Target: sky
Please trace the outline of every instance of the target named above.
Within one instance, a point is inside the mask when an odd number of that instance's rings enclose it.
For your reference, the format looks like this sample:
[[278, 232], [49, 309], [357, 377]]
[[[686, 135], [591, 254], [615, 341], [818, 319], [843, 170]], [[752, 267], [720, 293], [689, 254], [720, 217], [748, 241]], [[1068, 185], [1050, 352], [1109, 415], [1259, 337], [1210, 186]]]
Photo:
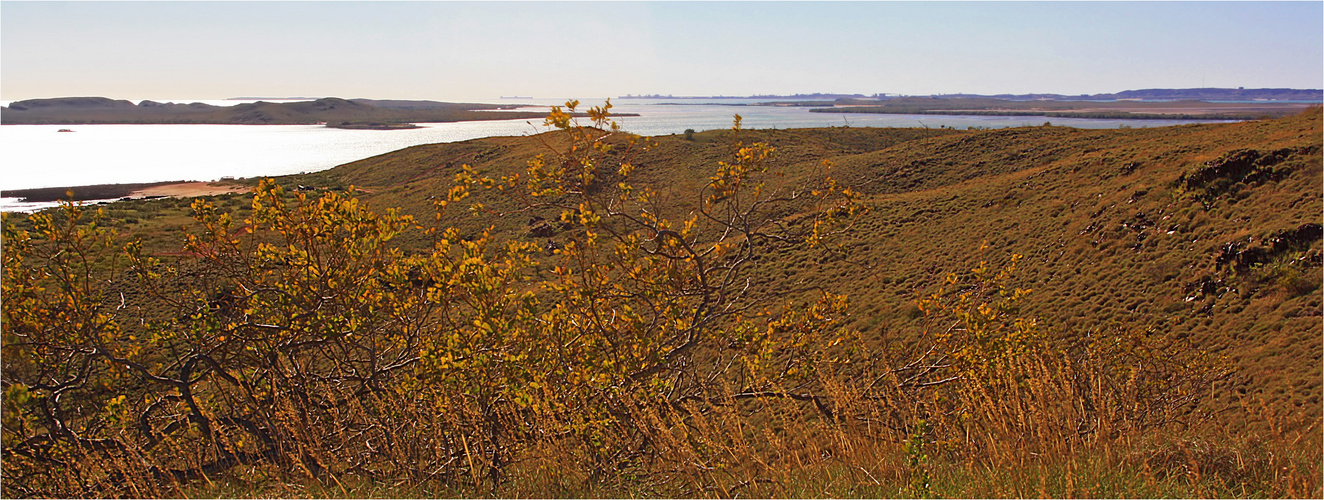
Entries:
[[545, 98], [595, 98], [630, 94], [731, 95], [815, 93], [976, 94], [1023, 93], [1094, 94], [1146, 88], [1321, 88], [1324, 84], [1324, 2], [338, 2], [0, 2], [0, 101], [67, 96], [101, 96], [124, 99], [220, 99], [230, 97], [320, 97], [473, 100], [515, 95]]

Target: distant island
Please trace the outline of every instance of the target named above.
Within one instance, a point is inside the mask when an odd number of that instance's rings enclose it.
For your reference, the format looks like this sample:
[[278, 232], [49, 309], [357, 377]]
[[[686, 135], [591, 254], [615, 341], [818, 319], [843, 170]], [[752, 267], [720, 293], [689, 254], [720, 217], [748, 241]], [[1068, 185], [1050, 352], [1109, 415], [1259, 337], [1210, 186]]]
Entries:
[[101, 97], [67, 97], [18, 101], [0, 109], [0, 124], [231, 124], [254, 125], [344, 124], [376, 124], [394, 129], [413, 122], [445, 122], [510, 119], [535, 119], [545, 117], [545, 112], [506, 111], [517, 107], [504, 105], [426, 101], [323, 98], [307, 101], [277, 103], [264, 101], [227, 106], [216, 106], [197, 102], [188, 104], [145, 101], [138, 103]]

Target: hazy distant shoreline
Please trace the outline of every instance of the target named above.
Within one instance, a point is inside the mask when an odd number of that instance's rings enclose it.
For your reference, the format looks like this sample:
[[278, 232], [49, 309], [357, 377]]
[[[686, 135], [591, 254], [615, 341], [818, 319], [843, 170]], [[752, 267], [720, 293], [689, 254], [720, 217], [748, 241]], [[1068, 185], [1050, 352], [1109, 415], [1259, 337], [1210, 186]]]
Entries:
[[1040, 116], [1052, 118], [1114, 119], [1160, 120], [1187, 119], [1247, 120], [1285, 116], [1299, 113], [1313, 106], [1319, 106], [1319, 102], [1283, 102], [1265, 101], [1243, 102], [1211, 102], [1199, 100], [1157, 101], [1127, 100], [1104, 101], [1062, 100], [1014, 100], [984, 97], [908, 97], [881, 100], [865, 99], [841, 99], [833, 102], [831, 106], [817, 107], [809, 111], [823, 113], [862, 113], [973, 116]]
[[1018, 101], [1055, 101], [1178, 100], [1227, 101], [1245, 100], [1250, 101], [1309, 101], [1316, 102], [1324, 100], [1324, 90], [1317, 89], [1265, 88], [1256, 89], [1234, 88], [1189, 88], [1185, 89], [1148, 89], [1130, 90], [1114, 93], [1068, 95], [1047, 93], [1031, 94], [965, 94], [907, 95], [878, 93], [872, 95], [825, 93], [778, 95], [724, 96], [680, 96], [655, 94], [639, 95], [628, 94], [618, 98], [623, 99], [691, 100], [699, 99], [712, 100], [737, 99], [815, 100], [866, 99], [929, 98], [945, 99], [958, 98], [982, 98]]

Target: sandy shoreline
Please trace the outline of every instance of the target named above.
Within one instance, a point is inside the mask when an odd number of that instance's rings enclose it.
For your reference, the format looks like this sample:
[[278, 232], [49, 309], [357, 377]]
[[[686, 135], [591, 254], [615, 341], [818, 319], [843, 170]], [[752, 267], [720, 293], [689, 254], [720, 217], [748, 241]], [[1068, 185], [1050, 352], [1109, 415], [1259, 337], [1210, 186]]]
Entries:
[[252, 187], [230, 182], [183, 181], [148, 184], [114, 184], [17, 190], [0, 192], [6, 201], [0, 202], [0, 212], [33, 212], [58, 206], [62, 202], [68, 202], [68, 191], [79, 191], [83, 195], [74, 197], [79, 203], [100, 205], [126, 199], [161, 198], [184, 198], [248, 192]]
[[246, 192], [250, 190], [250, 186], [221, 182], [198, 182], [187, 182], [149, 187], [131, 192], [128, 196], [134, 198], [139, 198], [151, 196], [178, 197], [193, 197]]

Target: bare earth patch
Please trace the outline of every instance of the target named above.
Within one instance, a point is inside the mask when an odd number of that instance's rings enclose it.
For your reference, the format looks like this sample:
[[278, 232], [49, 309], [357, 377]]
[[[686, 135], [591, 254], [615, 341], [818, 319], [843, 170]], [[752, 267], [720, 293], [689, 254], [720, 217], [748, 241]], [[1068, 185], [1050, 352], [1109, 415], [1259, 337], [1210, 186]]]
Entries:
[[136, 198], [148, 196], [184, 197], [192, 197], [247, 192], [250, 188], [249, 186], [220, 182], [185, 182], [181, 183], [155, 186], [134, 191], [128, 196]]

